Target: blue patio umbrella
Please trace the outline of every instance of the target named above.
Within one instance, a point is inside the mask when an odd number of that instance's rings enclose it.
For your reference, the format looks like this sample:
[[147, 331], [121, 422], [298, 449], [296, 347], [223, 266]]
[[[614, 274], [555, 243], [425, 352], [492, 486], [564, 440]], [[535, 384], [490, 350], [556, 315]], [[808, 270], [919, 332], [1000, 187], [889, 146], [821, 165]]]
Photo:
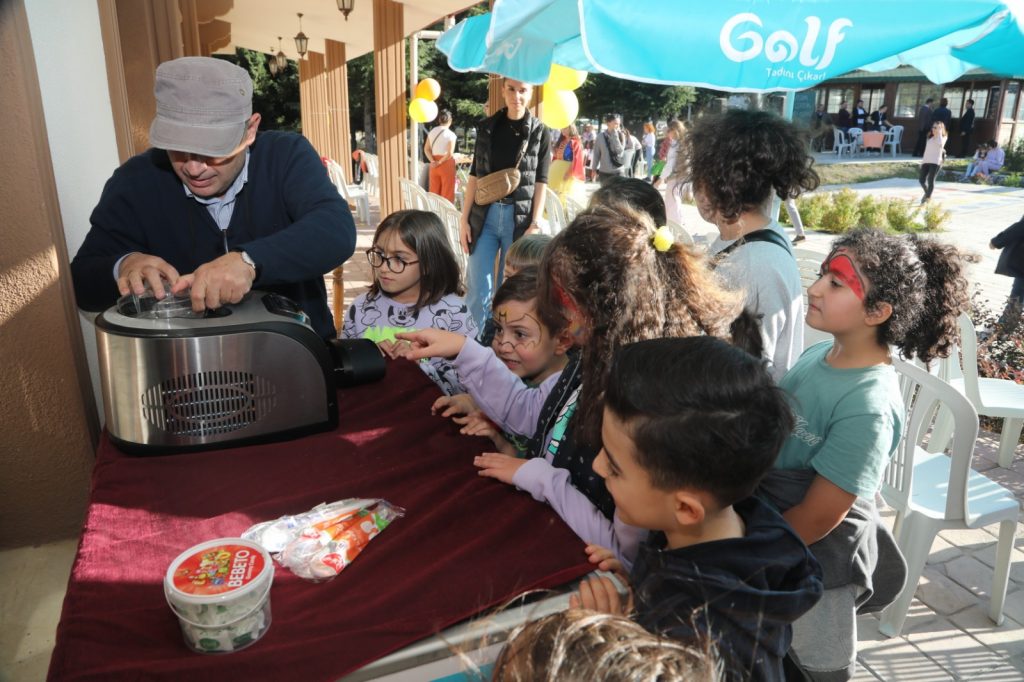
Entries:
[[495, 0], [492, 12], [463, 20], [440, 37], [438, 44], [454, 70], [492, 72], [534, 84], [546, 81], [551, 63], [643, 82], [696, 85], [726, 91], [763, 92], [806, 89], [857, 68], [880, 70], [903, 64], [914, 65], [936, 82], [950, 82], [970, 68], [980, 67], [999, 75], [1024, 74], [1024, 0], [887, 0], [883, 3], [855, 3], [848, 0], [716, 0], [710, 3], [687, 0], [649, 0], [641, 3], [618, 0]]

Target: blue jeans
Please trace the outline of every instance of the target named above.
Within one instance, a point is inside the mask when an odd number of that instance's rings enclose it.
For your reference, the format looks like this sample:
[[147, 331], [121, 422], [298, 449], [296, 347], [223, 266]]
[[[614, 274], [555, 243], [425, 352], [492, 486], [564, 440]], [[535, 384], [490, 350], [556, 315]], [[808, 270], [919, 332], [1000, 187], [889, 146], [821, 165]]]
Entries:
[[651, 169], [653, 164], [654, 156], [654, 147], [648, 147], [644, 149], [644, 156], [646, 167], [646, 173], [647, 171], [646, 179], [649, 181], [653, 176]]
[[[469, 258], [467, 297], [469, 311], [481, 330], [490, 316], [490, 307], [494, 292], [501, 281], [506, 254], [513, 241], [515, 227], [514, 216], [514, 205], [496, 203], [489, 205], [483, 228], [476, 239], [475, 247]], [[495, 276], [495, 259], [500, 253], [500, 260], [497, 267], [497, 280]]]

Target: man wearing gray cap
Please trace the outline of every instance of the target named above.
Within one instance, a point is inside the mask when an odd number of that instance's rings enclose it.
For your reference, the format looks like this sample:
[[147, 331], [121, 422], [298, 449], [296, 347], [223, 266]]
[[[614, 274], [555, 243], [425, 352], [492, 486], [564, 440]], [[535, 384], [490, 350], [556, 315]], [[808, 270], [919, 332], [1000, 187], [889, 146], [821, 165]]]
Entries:
[[159, 299], [166, 295], [165, 285], [176, 295], [190, 290], [193, 310], [199, 311], [237, 302], [254, 287], [294, 299], [309, 316], [313, 328], [325, 339], [336, 335], [322, 275], [350, 258], [356, 241], [352, 214], [328, 177], [317, 153], [302, 135], [271, 131], [257, 133], [261, 114], [252, 112], [252, 83], [247, 71], [226, 61], [207, 57], [185, 57], [160, 64], [155, 80], [156, 114], [150, 129], [151, 149], [126, 161], [108, 181], [90, 219], [91, 229], [71, 265], [77, 304], [85, 310], [103, 310], [129, 291], [140, 295], [148, 285]]

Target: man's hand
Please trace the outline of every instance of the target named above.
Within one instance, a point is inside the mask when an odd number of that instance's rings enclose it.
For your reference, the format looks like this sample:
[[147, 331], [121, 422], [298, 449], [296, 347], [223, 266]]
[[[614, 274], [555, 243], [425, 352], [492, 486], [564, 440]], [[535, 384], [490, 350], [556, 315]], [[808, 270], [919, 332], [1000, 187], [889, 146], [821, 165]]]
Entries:
[[238, 303], [250, 291], [255, 277], [255, 270], [243, 260], [240, 252], [231, 252], [202, 265], [193, 273], [181, 276], [172, 288], [172, 292], [178, 294], [191, 286], [192, 309], [196, 312], [201, 312], [206, 309], [215, 309], [227, 303]]
[[504, 483], [511, 484], [514, 475], [527, 460], [521, 459], [498, 453], [484, 453], [474, 458], [474, 464], [481, 470], [477, 473], [481, 476], [494, 478]]
[[179, 281], [179, 275], [176, 269], [160, 257], [141, 253], [131, 253], [122, 260], [119, 270], [117, 284], [120, 294], [125, 296], [129, 293], [142, 294], [148, 284], [157, 299], [162, 299], [165, 295], [163, 280], [172, 286]]

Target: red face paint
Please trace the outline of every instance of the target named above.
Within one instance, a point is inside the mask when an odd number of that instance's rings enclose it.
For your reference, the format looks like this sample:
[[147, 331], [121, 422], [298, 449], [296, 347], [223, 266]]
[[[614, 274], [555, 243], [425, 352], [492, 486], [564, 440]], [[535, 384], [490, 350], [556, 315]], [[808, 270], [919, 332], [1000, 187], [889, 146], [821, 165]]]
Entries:
[[863, 301], [865, 296], [864, 285], [851, 259], [846, 253], [836, 252], [821, 265], [821, 275], [830, 274], [850, 288], [859, 300]]

